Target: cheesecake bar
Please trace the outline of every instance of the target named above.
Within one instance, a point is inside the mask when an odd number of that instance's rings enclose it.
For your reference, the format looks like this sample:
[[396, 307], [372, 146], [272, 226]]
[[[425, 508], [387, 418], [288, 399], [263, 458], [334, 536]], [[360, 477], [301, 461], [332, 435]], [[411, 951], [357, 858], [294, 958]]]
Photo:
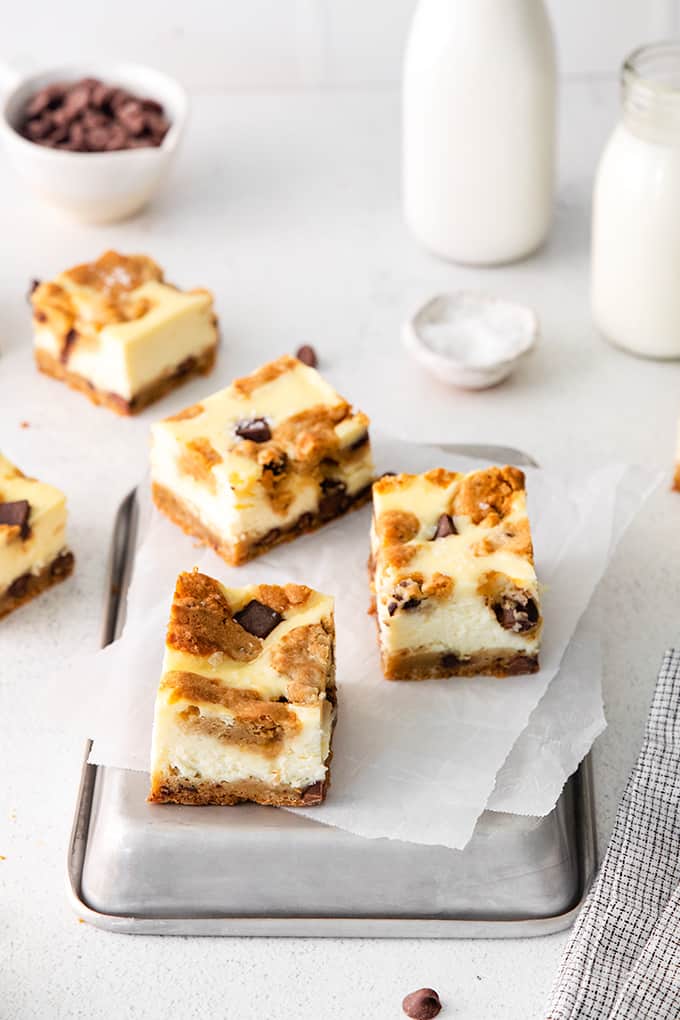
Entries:
[[276, 544], [312, 530], [368, 500], [374, 473], [366, 415], [356, 411], [313, 369], [292, 356], [283, 356], [198, 403], [152, 427], [151, 473], [154, 499], [158, 507], [187, 533], [209, 545], [230, 564], [240, 564]]
[[66, 547], [66, 501], [62, 492], [51, 486], [26, 476], [0, 453], [0, 618], [65, 578], [73, 571], [74, 556]]
[[228, 588], [206, 575], [196, 571], [181, 574], [177, 581], [167, 634], [163, 671], [156, 699], [152, 745], [150, 801], [161, 803], [234, 805], [242, 800], [277, 806], [311, 806], [323, 801], [328, 785], [332, 735], [336, 712], [333, 599], [298, 583]]
[[461, 474], [437, 468], [421, 475], [405, 474], [384, 477], [374, 484], [370, 568], [384, 677], [395, 680], [478, 675], [506, 676], [536, 672], [542, 623], [529, 522], [527, 517], [524, 474], [516, 468], [505, 466]]
[[40, 370], [84, 393], [92, 402], [124, 415], [134, 414], [193, 376], [209, 372], [214, 365], [218, 336], [211, 292], [200, 288], [185, 292], [164, 281], [163, 270], [151, 259], [143, 255], [125, 256], [109, 250], [93, 263], [79, 265], [46, 282], [36, 282], [30, 296], [33, 311], [36, 364]]

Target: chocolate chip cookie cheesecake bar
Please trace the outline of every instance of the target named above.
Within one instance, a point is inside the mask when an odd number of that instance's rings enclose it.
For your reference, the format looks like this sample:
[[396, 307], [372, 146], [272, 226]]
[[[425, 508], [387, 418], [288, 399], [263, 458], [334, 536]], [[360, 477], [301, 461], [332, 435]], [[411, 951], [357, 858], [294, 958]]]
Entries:
[[465, 474], [436, 469], [420, 475], [404, 474], [384, 477], [374, 484], [370, 566], [384, 675], [389, 679], [400, 680], [487, 674], [499, 677], [536, 672], [542, 623], [529, 522], [526, 510], [524, 473], [513, 467], [494, 467]]
[[0, 453], [0, 618], [32, 599], [46, 589], [67, 577], [73, 571], [74, 557], [66, 545], [66, 501], [62, 492], [51, 486], [26, 476]]
[[212, 294], [203, 288], [184, 292], [164, 280], [163, 270], [151, 259], [143, 255], [122, 255], [110, 250], [93, 263], [79, 265], [46, 282], [36, 282], [29, 298], [33, 309], [35, 356], [38, 369], [84, 393], [92, 402], [124, 415], [134, 414], [193, 376], [211, 371], [215, 361], [218, 337]]
[[151, 469], [154, 500], [159, 508], [186, 532], [211, 546], [230, 564], [240, 564], [276, 544], [312, 530], [368, 500], [374, 473], [368, 433], [369, 418], [352, 408], [315, 370], [292, 356], [283, 356], [198, 403], [152, 427]]
[[206, 575], [195, 571], [178, 577], [167, 634], [163, 672], [156, 700], [152, 747], [150, 801], [161, 803], [234, 805], [242, 800], [277, 806], [311, 806], [323, 801], [328, 786], [332, 735], [336, 714], [333, 598], [296, 584], [228, 588]]

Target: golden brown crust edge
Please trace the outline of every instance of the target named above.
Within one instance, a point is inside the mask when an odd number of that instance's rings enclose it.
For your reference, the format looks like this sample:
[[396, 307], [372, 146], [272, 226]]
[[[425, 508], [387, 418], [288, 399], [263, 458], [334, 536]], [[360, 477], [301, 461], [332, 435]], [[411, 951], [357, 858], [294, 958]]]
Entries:
[[159, 378], [140, 391], [129, 402], [119, 395], [98, 389], [82, 376], [69, 370], [67, 366], [47, 352], [40, 349], [35, 349], [35, 359], [38, 369], [51, 377], [67, 384], [70, 388], [82, 393], [95, 405], [105, 407], [122, 416], [128, 416], [136, 414], [163, 397], [193, 377], [210, 373], [214, 367], [218, 344], [216, 339], [215, 344], [198, 356], [189, 358], [170, 375]]
[[673, 491], [680, 492], [680, 462], [676, 466], [672, 485], [671, 487]]
[[454, 652], [427, 652], [388, 654], [381, 650], [381, 660], [385, 679], [393, 681], [414, 681], [455, 677], [491, 676], [498, 678], [504, 678], [538, 672], [539, 666], [538, 654], [525, 654], [513, 649], [493, 649], [479, 652], [468, 657], [459, 659]]
[[[5, 593], [0, 596], [0, 619], [36, 597], [49, 588], [63, 581], [73, 572], [75, 560], [73, 555], [69, 550], [65, 550], [37, 574], [26, 574], [16, 579]], [[15, 594], [9, 594], [14, 588]]]
[[[230, 565], [239, 566], [265, 552], [274, 546], [294, 539], [303, 534], [310, 533], [338, 518], [323, 519], [317, 514], [304, 514], [288, 530], [276, 529], [253, 543], [241, 542], [234, 544], [229, 543], [213, 532], [165, 487], [153, 481], [152, 486], [152, 494], [155, 505], [186, 534], [213, 548], [216, 553]], [[347, 509], [337, 516], [341, 516], [366, 504], [371, 499], [371, 486], [369, 485], [353, 497]]]
[[197, 806], [233, 806], [240, 803], [251, 802], [266, 806], [287, 807], [307, 807], [316, 806], [324, 801], [331, 783], [332, 737], [331, 733], [331, 747], [325, 763], [327, 768], [325, 779], [305, 789], [298, 789], [288, 786], [273, 787], [259, 780], [245, 780], [229, 783], [218, 783], [200, 780], [194, 783], [171, 774], [154, 774], [151, 778], [151, 788], [146, 801], [163, 805], [168, 803]]

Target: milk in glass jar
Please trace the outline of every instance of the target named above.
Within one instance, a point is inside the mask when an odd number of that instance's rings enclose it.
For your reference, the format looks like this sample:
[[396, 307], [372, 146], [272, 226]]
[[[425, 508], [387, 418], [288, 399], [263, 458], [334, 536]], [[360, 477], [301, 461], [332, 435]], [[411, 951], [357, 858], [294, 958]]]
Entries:
[[403, 178], [405, 219], [420, 243], [442, 257], [466, 263], [493, 264], [519, 259], [539, 247], [547, 236], [552, 216], [554, 192], [556, 67], [553, 33], [543, 0], [420, 0], [413, 19], [405, 55], [403, 93]]
[[604, 338], [634, 354], [655, 358], [680, 358], [680, 42], [665, 42], [641, 48], [630, 56], [622, 68], [621, 117], [602, 155], [595, 182], [593, 203], [591, 288], [593, 316], [596, 326]]

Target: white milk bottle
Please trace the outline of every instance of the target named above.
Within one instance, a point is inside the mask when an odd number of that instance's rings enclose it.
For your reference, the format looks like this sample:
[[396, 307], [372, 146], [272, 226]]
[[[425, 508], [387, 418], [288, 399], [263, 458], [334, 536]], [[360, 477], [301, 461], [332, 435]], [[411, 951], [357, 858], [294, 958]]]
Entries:
[[593, 318], [603, 337], [635, 354], [659, 358], [680, 358], [680, 42], [667, 42], [645, 47], [632, 54], [622, 68], [622, 116], [602, 155], [595, 182], [593, 204], [591, 289]]
[[420, 0], [412, 24], [405, 55], [403, 94], [403, 173], [405, 220], [420, 243], [439, 256], [466, 263], [491, 264], [515, 260], [530, 253], [544, 242], [550, 226], [554, 195], [556, 67], [553, 35], [543, 0]]

